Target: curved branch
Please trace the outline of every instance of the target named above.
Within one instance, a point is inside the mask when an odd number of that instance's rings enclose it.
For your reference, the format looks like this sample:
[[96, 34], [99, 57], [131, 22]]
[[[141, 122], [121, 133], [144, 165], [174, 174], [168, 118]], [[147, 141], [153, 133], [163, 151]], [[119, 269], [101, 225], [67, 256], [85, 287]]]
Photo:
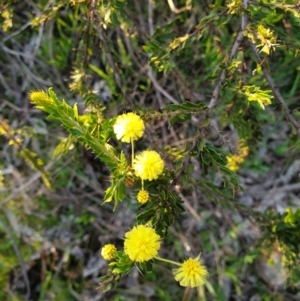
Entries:
[[[235, 39], [231, 48], [229, 58], [227, 64], [230, 64], [236, 55], [241, 44], [244, 38], [244, 30], [245, 30], [248, 23], [248, 17], [246, 11], [244, 11], [242, 15], [241, 23], [241, 27]], [[216, 105], [217, 101], [219, 97], [220, 91], [225, 80], [227, 71], [226, 68], [220, 73], [219, 79], [215, 87], [209, 104], [208, 105], [208, 111], [207, 115], [209, 116]], [[243, 0], [243, 8], [246, 10], [248, 6], [248, 0]]]
[[283, 109], [287, 118], [290, 122], [295, 128], [297, 132], [297, 134], [300, 138], [300, 126], [290, 111], [284, 100], [284, 99], [275, 84], [270, 74], [267, 69], [264, 65], [262, 60], [259, 54], [259, 52], [255, 45], [250, 41], [249, 40], [250, 47], [251, 49], [262, 69], [265, 77], [273, 93], [273, 94]]
[[184, 11], [188, 11], [192, 9], [192, 6], [190, 5], [184, 6], [186, 7], [179, 8], [179, 9], [175, 7], [173, 0], [167, 0], [170, 8], [172, 12], [173, 12], [177, 14], [178, 14]]

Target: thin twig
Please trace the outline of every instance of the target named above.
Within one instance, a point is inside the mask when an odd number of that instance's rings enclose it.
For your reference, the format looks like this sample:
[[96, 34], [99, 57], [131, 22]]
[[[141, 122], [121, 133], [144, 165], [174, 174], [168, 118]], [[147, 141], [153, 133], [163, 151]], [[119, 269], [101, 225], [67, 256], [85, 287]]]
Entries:
[[[55, 61], [55, 57], [53, 49], [54, 43], [54, 36], [53, 38], [54, 32], [54, 23], [52, 22], [50, 22], [50, 26], [48, 28], [48, 33], [47, 31], [48, 39], [48, 50], [51, 61]], [[64, 83], [64, 81], [61, 75], [61, 74], [55, 66], [55, 64], [51, 64], [51, 69], [54, 74], [54, 75], [57, 80], [57, 84], [59, 85], [63, 92], [65, 96], [67, 96], [69, 91], [68, 90], [65, 86]]]
[[[179, 183], [181, 178], [185, 172], [190, 162], [190, 156], [188, 155], [186, 155], [182, 163], [182, 165], [178, 171], [175, 178], [173, 180], [171, 184], [173, 185], [173, 186], [178, 184]], [[205, 137], [205, 129], [203, 128], [201, 128], [198, 132], [194, 139], [194, 140], [189, 149], [187, 152], [187, 154], [191, 154], [196, 148], [198, 144], [199, 141]]]
[[273, 93], [273, 94], [283, 109], [287, 118], [290, 122], [295, 128], [299, 137], [300, 137], [300, 126], [290, 111], [284, 100], [284, 99], [279, 91], [266, 67], [265, 67], [261, 58], [259, 54], [259, 52], [255, 45], [250, 41], [249, 40], [250, 47], [262, 69], [265, 77]]
[[161, 86], [159, 84], [153, 74], [151, 67], [149, 65], [149, 68], [147, 74], [155, 88], [169, 100], [173, 103], [175, 104], [179, 104], [179, 102], [172, 96]]
[[[41, 177], [42, 177], [42, 171], [37, 171], [29, 180], [20, 186], [15, 189], [15, 190], [11, 192], [12, 193], [5, 198], [5, 199], [0, 202], [0, 207], [2, 206], [19, 195], [21, 193], [25, 191], [36, 181]], [[50, 169], [58, 160], [59, 159], [57, 159], [49, 162], [43, 169], [44, 172]]]
[[[149, 65], [148, 67], [147, 74], [153, 85], [156, 90], [157, 91], [163, 95], [171, 102], [175, 104], [179, 104], [179, 102], [164, 89], [158, 82], [154, 74], [151, 66]], [[153, 11], [153, 7], [152, 0], [148, 0], [148, 19], [149, 33], [151, 37], [154, 33]], [[160, 103], [161, 108], [162, 107], [162, 103]], [[149, 57], [152, 55], [148, 54]]]
[[124, 93], [123, 89], [122, 80], [120, 75], [114, 62], [113, 57], [108, 45], [104, 32], [103, 28], [101, 24], [101, 18], [94, 10], [94, 16], [98, 23], [100, 23], [100, 24], [97, 28], [98, 35], [103, 45], [108, 62], [113, 70], [114, 74], [115, 80], [121, 92], [125, 98], [128, 104], [131, 104], [129, 105], [133, 106], [132, 100]]
[[29, 53], [21, 52], [11, 49], [7, 47], [2, 43], [0, 43], [0, 47], [4, 50], [3, 51], [13, 55], [17, 57], [21, 56], [25, 59], [31, 60], [32, 59], [32, 55]]
[[9, 94], [14, 95], [17, 99], [19, 96], [19, 92], [16, 91], [11, 88], [7, 83], [2, 75], [1, 71], [0, 73], [0, 82], [7, 92], [9, 91]]
[[[2, 103], [0, 107], [0, 110], [4, 110], [4, 109], [6, 106], [13, 110], [17, 112], [24, 112], [24, 108], [23, 107], [19, 107], [17, 106], [5, 99], [1, 99]], [[41, 110], [33, 108], [34, 109], [29, 109], [28, 112], [31, 113], [40, 113], [41, 111]], [[0, 81], [2, 75], [0, 73]]]
[[13, 37], [19, 34], [32, 24], [32, 21], [31, 20], [27, 22], [17, 30], [4, 38], [2, 41], [2, 43], [6, 42], [7, 41]]
[[[236, 37], [232, 46], [227, 64], [228, 66], [232, 61], [234, 57], [235, 57], [242, 42], [244, 38], [244, 31], [246, 28], [248, 21], [248, 17], [246, 13], [247, 12], [243, 12], [241, 22], [241, 27]], [[220, 73], [219, 79], [215, 87], [213, 92], [212, 97], [208, 106], [208, 110], [207, 115], [209, 116], [216, 105], [217, 101], [219, 97], [220, 91], [225, 80], [227, 71], [226, 68]], [[248, 0], [243, 0], [243, 7], [245, 10], [248, 6]]]
[[154, 28], [153, 15], [153, 7], [152, 0], [148, 0], [148, 20], [149, 32], [150, 36], [153, 36], [154, 32]]
[[184, 7], [177, 9], [179, 8], [176, 8], [173, 2], [173, 0], [167, 0], [170, 8], [172, 12], [176, 13], [177, 14], [178, 14], [184, 11], [191, 10], [192, 8], [192, 6], [190, 5], [188, 5]]

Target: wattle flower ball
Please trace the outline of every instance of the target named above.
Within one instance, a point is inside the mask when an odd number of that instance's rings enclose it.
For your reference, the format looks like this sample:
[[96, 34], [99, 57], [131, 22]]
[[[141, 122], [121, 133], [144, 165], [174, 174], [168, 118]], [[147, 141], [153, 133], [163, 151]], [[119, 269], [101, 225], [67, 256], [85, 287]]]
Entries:
[[194, 288], [204, 284], [206, 279], [208, 275], [208, 272], [206, 268], [203, 264], [203, 261], [199, 254], [195, 259], [191, 258], [190, 258], [183, 262], [180, 268], [172, 270], [175, 280], [179, 282], [181, 286]]
[[114, 125], [113, 128], [116, 135], [117, 139], [127, 143], [137, 140], [143, 135], [145, 127], [144, 124], [143, 120], [137, 115], [131, 112], [129, 113], [118, 116]]
[[149, 180], [151, 181], [158, 178], [158, 177], [163, 171], [164, 167], [164, 163], [162, 159], [158, 153], [154, 151], [152, 151], [146, 150], [148, 151], [144, 151], [135, 157], [133, 164], [133, 167], [135, 171], [135, 175], [139, 177], [143, 180]]
[[143, 225], [138, 225], [130, 231], [125, 234], [124, 251], [132, 261], [137, 262], [143, 262], [148, 261], [152, 259], [157, 255], [160, 248], [160, 237], [153, 228]]
[[117, 250], [115, 246], [111, 244], [107, 244], [102, 248], [101, 253], [102, 257], [106, 260], [111, 260], [115, 258], [115, 255]]
[[137, 196], [137, 199], [139, 203], [143, 204], [147, 203], [149, 199], [149, 195], [148, 191], [144, 190], [140, 190]]

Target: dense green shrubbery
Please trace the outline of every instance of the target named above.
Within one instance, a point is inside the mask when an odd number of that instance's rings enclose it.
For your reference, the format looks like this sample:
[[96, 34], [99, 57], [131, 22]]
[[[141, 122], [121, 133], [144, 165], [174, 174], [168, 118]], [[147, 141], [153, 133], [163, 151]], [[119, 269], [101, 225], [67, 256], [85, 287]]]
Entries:
[[[42, 239], [24, 243], [24, 234], [20, 229], [21, 225], [29, 225], [40, 235], [46, 229], [56, 227], [61, 221], [59, 216], [49, 216], [47, 211], [54, 210], [49, 199], [64, 188], [75, 191], [90, 180], [84, 176], [85, 164], [64, 163], [72, 154], [74, 163], [80, 158], [87, 161], [93, 156], [93, 184], [87, 187], [97, 192], [96, 197], [87, 190], [88, 201], [102, 210], [102, 227], [107, 215], [120, 214], [119, 206], [131, 209], [137, 224], [153, 228], [155, 240], [149, 244], [156, 249], [148, 256], [132, 255], [140, 245], [130, 240], [134, 230], [121, 229], [118, 236], [125, 237], [125, 248], [117, 243], [118, 252], [111, 245], [102, 250], [103, 257], [112, 261], [107, 275], [101, 278], [100, 288], [105, 291], [117, 287], [119, 281], [137, 266], [144, 278], [156, 283], [156, 292], [149, 296], [157, 300], [175, 300], [178, 289], [170, 280], [171, 270], [168, 265], [159, 266], [153, 258], [174, 264], [201, 251], [207, 260], [197, 265], [196, 280], [191, 280], [179, 269], [173, 274], [182, 286], [198, 287], [199, 300], [205, 300], [204, 281], [209, 300], [226, 300], [220, 279], [225, 276], [231, 280], [236, 294], [241, 295], [246, 266], [262, 255], [270, 259], [273, 251], [280, 252], [283, 258], [280, 264], [287, 266], [291, 280], [288, 285], [294, 290], [299, 281], [298, 272], [293, 268], [299, 261], [299, 226], [297, 222], [299, 211], [282, 213], [254, 210], [238, 201], [238, 195], [243, 189], [236, 172], [242, 167], [251, 172], [263, 172], [270, 169], [273, 162], [256, 155], [283, 126], [288, 128], [273, 152], [290, 166], [299, 152], [300, 125], [298, 99], [299, 66], [298, 51], [300, 45], [298, 5], [285, 1], [177, 1], [84, 1], [59, 0], [55, 3], [40, 1], [28, 4], [21, 1], [5, 1], [0, 5], [2, 20], [2, 36], [0, 61], [3, 72], [0, 78], [5, 101], [0, 119], [0, 131], [4, 144], [0, 166], [6, 173], [0, 183], [5, 189], [1, 190], [1, 255], [0, 259], [3, 300], [23, 300], [15, 295], [16, 291], [30, 295], [32, 300], [82, 300], [84, 286], [75, 272], [78, 283], [73, 284], [67, 267], [59, 281], [50, 283], [56, 279], [55, 260], [43, 266], [41, 288], [37, 292], [23, 261], [29, 261], [33, 252], [42, 252]], [[226, 247], [226, 236], [216, 241], [218, 222], [205, 215], [217, 217], [219, 209], [232, 225], [230, 215], [243, 215], [262, 231], [247, 252], [240, 247], [241, 255], [228, 250], [228, 266], [215, 262], [207, 255]], [[27, 187], [19, 183], [9, 194], [12, 179], [16, 181], [7, 163], [18, 167], [24, 162], [28, 167], [21, 167], [22, 173], [42, 178], [44, 186], [54, 194], [47, 195], [43, 190], [32, 204], [26, 203]], [[180, 220], [185, 210], [189, 210], [199, 225], [203, 218], [205, 226], [196, 235], [195, 250], [188, 252], [191, 246], [180, 243], [179, 236], [185, 224]], [[23, 105], [26, 92], [34, 106], [48, 114], [45, 122], [35, 110], [24, 121], [13, 123], [19, 111], [13, 104]], [[88, 211], [82, 212], [72, 225], [78, 233], [91, 233], [92, 225], [97, 224], [89, 206]], [[19, 264], [25, 285], [20, 289], [9, 287], [9, 275]], [[157, 256], [158, 247], [155, 234], [160, 236], [167, 249], [176, 250], [175, 258], [168, 259]], [[125, 133], [116, 128], [119, 116], [126, 112], [133, 112], [142, 119], [143, 126], [132, 116], [124, 123]], [[151, 157], [137, 159], [136, 155], [145, 150], [155, 150], [163, 159], [164, 169]], [[73, 203], [61, 216], [71, 218], [76, 207]], [[227, 228], [228, 236], [238, 241], [238, 232], [233, 225], [232, 231]], [[42, 228], [36, 227], [35, 220], [45, 215]], [[188, 197], [196, 201], [197, 212], [189, 206]], [[124, 135], [128, 135], [129, 148], [121, 142]], [[69, 256], [69, 267], [79, 268]], [[122, 300], [122, 293], [113, 297], [108, 300]], [[101, 241], [101, 245], [93, 246], [91, 251], [101, 247], [108, 241]], [[158, 280], [162, 273], [167, 280], [164, 284]], [[68, 134], [54, 127], [60, 123]], [[122, 226], [133, 228], [133, 216], [131, 222]], [[67, 281], [69, 290], [65, 289], [61, 281]], [[52, 166], [59, 170], [58, 174], [50, 171]], [[210, 275], [207, 279], [205, 262]], [[70, 180], [76, 173], [76, 181]], [[262, 292], [261, 297], [270, 300]], [[12, 149], [14, 156], [8, 155]]]

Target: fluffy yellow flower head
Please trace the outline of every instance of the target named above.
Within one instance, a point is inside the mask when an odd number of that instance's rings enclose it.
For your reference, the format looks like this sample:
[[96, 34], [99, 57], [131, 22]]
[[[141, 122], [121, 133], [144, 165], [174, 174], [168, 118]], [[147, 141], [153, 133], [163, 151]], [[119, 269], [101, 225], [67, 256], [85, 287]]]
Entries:
[[240, 163], [241, 163], [238, 157], [239, 156], [233, 155], [229, 155], [226, 157], [227, 161], [227, 168], [234, 172], [236, 172], [239, 168]]
[[244, 162], [249, 153], [249, 149], [248, 146], [245, 145], [245, 141], [243, 140], [241, 140], [237, 149], [237, 154], [232, 154], [227, 156], [227, 168], [228, 168], [232, 171], [237, 171], [242, 163]]
[[148, 191], [144, 190], [140, 190], [137, 196], [137, 199], [139, 203], [144, 204], [149, 200], [149, 195]]
[[111, 260], [115, 258], [115, 255], [117, 250], [115, 246], [111, 244], [107, 244], [102, 248], [101, 253], [102, 257], [106, 260]]
[[157, 179], [159, 175], [163, 172], [164, 167], [164, 163], [160, 156], [157, 152], [153, 151], [145, 151], [136, 156], [133, 163], [133, 167], [135, 171], [136, 176], [140, 177], [143, 180], [148, 180], [152, 181], [153, 179]]
[[183, 262], [182, 266], [180, 268], [172, 270], [175, 280], [179, 282], [181, 286], [194, 288], [204, 284], [206, 279], [208, 275], [208, 272], [206, 268], [203, 264], [203, 261], [199, 254], [195, 259], [191, 258], [190, 258]]
[[113, 127], [116, 135], [117, 139], [122, 141], [123, 142], [129, 143], [132, 141], [138, 140], [143, 134], [145, 128], [143, 120], [137, 115], [131, 112], [130, 113], [124, 114], [121, 115], [117, 117], [116, 121]]
[[128, 255], [131, 260], [137, 262], [143, 262], [148, 261], [157, 256], [158, 252], [160, 248], [160, 237], [153, 228], [143, 225], [138, 225], [130, 231], [125, 234], [124, 248], [124, 252]]

